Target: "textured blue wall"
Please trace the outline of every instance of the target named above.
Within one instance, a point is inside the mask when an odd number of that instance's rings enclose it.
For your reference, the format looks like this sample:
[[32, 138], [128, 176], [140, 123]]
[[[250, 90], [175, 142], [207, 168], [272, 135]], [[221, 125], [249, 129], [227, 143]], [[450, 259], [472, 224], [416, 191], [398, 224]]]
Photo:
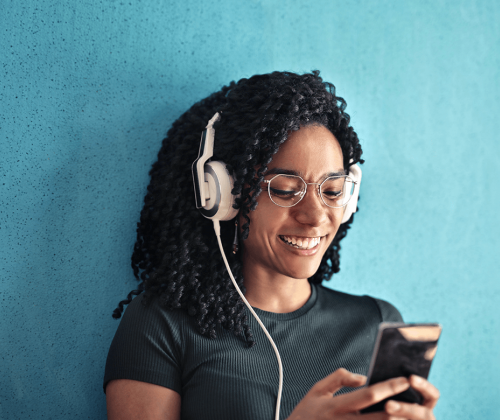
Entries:
[[0, 419], [105, 419], [105, 400], [101, 385], [106, 352], [118, 323], [110, 317], [115, 305], [135, 286], [129, 261], [150, 166], [168, 127], [187, 107], [232, 80], [274, 70], [308, 71], [318, 68], [348, 102], [348, 110], [364, 146], [366, 160], [359, 213], [342, 250], [342, 271], [329, 285], [344, 291], [381, 297], [395, 303], [408, 321], [440, 321], [445, 328], [431, 377], [443, 395], [436, 412], [441, 419], [499, 419], [500, 370], [499, 271], [499, 181], [500, 7], [497, 1], [435, 0], [431, 1], [371, 0], [352, 2], [332, 0], [162, 1], [2, 1], [0, 8], [0, 274], [0, 373]]

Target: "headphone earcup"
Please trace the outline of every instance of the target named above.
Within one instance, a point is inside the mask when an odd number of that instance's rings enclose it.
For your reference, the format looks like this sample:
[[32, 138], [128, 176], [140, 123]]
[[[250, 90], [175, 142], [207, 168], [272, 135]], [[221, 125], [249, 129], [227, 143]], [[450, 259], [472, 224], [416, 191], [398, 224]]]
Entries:
[[236, 196], [231, 194], [234, 184], [233, 179], [223, 162], [219, 161], [209, 161], [204, 166], [204, 175], [205, 183], [208, 183], [208, 199], [205, 204], [200, 210], [201, 214], [208, 219], [224, 221], [233, 219], [237, 215], [238, 211], [233, 206]]
[[352, 214], [356, 212], [357, 208], [357, 201], [358, 203], [360, 185], [362, 174], [361, 168], [356, 164], [352, 164], [349, 169], [349, 177], [355, 182], [353, 195], [347, 204], [345, 208], [343, 217], [341, 223], [345, 223], [351, 218]]

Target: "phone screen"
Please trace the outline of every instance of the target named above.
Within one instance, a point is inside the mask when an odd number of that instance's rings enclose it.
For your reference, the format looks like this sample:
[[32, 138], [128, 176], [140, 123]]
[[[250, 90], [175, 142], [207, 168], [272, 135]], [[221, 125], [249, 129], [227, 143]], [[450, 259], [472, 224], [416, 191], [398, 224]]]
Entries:
[[[380, 323], [377, 339], [372, 357], [368, 376], [367, 385], [371, 385], [391, 378], [403, 376], [408, 377], [413, 374], [420, 376], [427, 379], [433, 359], [436, 353], [438, 341], [442, 328], [439, 324], [415, 324], [393, 323]], [[391, 397], [389, 399], [412, 403], [422, 404], [423, 400], [422, 396], [415, 390], [410, 388], [402, 393]], [[368, 412], [383, 411], [387, 399], [365, 409], [361, 412]]]

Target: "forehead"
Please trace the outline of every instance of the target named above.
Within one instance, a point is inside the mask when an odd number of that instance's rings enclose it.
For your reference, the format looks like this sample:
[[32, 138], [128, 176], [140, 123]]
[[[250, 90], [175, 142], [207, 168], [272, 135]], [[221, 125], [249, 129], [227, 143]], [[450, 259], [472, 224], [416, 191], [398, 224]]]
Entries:
[[268, 166], [268, 171], [278, 168], [294, 171], [301, 176], [310, 180], [316, 180], [326, 174], [333, 172], [341, 172], [344, 170], [343, 163], [343, 156], [341, 148], [336, 138], [326, 127], [320, 126], [307, 126], [301, 128], [297, 131], [290, 133], [287, 139], [280, 147], [278, 152], [274, 155], [273, 159]]

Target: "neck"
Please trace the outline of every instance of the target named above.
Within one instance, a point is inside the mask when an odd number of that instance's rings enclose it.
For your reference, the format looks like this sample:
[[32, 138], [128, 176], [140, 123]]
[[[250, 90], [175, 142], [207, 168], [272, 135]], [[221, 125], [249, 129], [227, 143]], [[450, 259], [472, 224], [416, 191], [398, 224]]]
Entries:
[[254, 307], [268, 312], [281, 313], [287, 313], [292, 312], [302, 307], [307, 301], [311, 294], [311, 286], [307, 279], [295, 279], [283, 275], [269, 276], [266, 272], [255, 267], [251, 269], [245, 270], [245, 264], [243, 268], [244, 283], [246, 290], [245, 296], [249, 303]]

